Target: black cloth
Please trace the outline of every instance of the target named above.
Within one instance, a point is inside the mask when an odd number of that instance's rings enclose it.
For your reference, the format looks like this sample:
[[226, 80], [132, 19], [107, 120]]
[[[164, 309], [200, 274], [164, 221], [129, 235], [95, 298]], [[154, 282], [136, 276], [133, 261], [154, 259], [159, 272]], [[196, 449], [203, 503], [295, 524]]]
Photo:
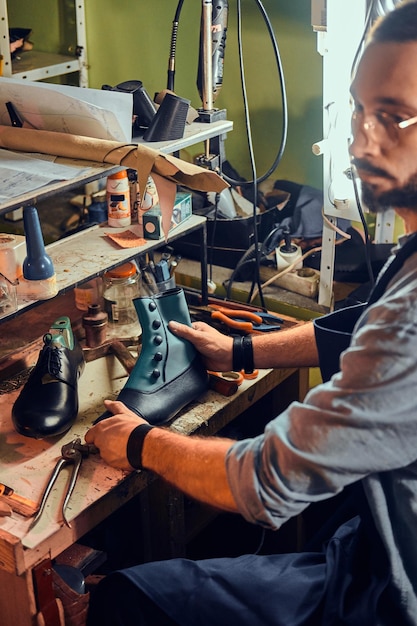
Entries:
[[323, 382], [330, 380], [331, 376], [339, 370], [339, 361], [341, 353], [349, 347], [354, 326], [365, 309], [378, 300], [385, 291], [389, 283], [395, 275], [403, 266], [406, 260], [417, 251], [417, 233], [414, 233], [400, 249], [380, 276], [370, 294], [367, 302], [344, 308], [313, 320], [320, 367]]

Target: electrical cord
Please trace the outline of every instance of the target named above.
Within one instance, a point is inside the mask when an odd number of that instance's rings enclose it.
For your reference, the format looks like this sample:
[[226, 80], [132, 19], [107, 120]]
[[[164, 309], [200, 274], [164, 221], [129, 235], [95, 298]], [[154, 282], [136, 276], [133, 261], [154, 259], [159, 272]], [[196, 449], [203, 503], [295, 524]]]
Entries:
[[[242, 257], [229, 279], [222, 284], [226, 290], [226, 298], [231, 299], [231, 289], [238, 273], [241, 272], [244, 266], [255, 262], [255, 252], [253, 244]], [[260, 261], [266, 260], [271, 252], [268, 245], [270, 241], [278, 237], [281, 232], [282, 236], [286, 227], [278, 224], [267, 236], [259, 248]], [[301, 257], [297, 259], [285, 269], [275, 275], [266, 282], [261, 285], [263, 289], [283, 275], [294, 269], [296, 265], [306, 259], [311, 255], [321, 251], [323, 247], [319, 246], [309, 250]], [[335, 245], [338, 245], [352, 238], [351, 235], [342, 230], [330, 221], [324, 213], [322, 208], [322, 218], [335, 232], [341, 236], [341, 239], [337, 241]], [[253, 287], [247, 302], [253, 302], [259, 292], [253, 293]]]
[[[317, 246], [309, 250], [286, 267], [262, 284], [262, 289], [268, 286], [277, 280], [277, 279], [294, 270], [296, 266], [301, 262], [301, 263], [310, 256], [322, 250], [322, 246]], [[346, 238], [340, 239], [334, 245], [339, 245], [351, 237], [347, 236]], [[254, 301], [258, 294], [255, 290], [249, 302], [251, 303]]]
[[[260, 11], [266, 25], [271, 42], [278, 71], [281, 95], [282, 109], [282, 127], [280, 144], [272, 163], [263, 175], [255, 180], [258, 185], [268, 178], [275, 170], [278, 166], [282, 158], [285, 149], [288, 131], [288, 110], [286, 90], [283, 68], [278, 44], [270, 20], [261, 0], [255, 0], [255, 3]], [[167, 88], [174, 90], [175, 61], [177, 38], [180, 16], [184, 0], [179, 0], [174, 17], [172, 28], [170, 51], [170, 67], [168, 71], [168, 79]], [[223, 173], [223, 177], [229, 184], [237, 186], [248, 186], [253, 185], [254, 180], [244, 181], [235, 179], [227, 176]], [[242, 49], [240, 46], [240, 62], [241, 60]], [[240, 10], [240, 1], [239, 3], [239, 12]]]
[[[269, 18], [260, 0], [255, 0], [265, 22], [269, 33], [279, 74], [282, 104], [282, 132], [280, 145], [272, 164], [261, 177], [257, 176], [255, 159], [252, 140], [252, 136], [244, 70], [242, 37], [241, 4], [240, 0], [237, 6], [238, 40], [239, 60], [246, 129], [252, 175], [252, 179], [248, 181], [236, 180], [223, 174], [224, 179], [230, 184], [245, 187], [252, 187], [254, 244], [250, 249], [250, 259], [245, 254], [238, 264], [240, 268], [248, 262], [255, 263], [254, 275], [249, 295], [250, 300], [256, 283], [262, 307], [265, 308], [259, 272], [261, 260], [260, 254], [263, 250], [259, 246], [257, 223], [257, 209], [258, 185], [271, 175], [278, 166], [282, 158], [286, 143], [288, 124], [288, 115], [285, 83], [279, 49]], [[228, 282], [227, 293], [230, 293], [236, 274], [236, 269]]]
[[[254, 185], [255, 180], [258, 185], [269, 177], [277, 168], [281, 160], [285, 149], [288, 130], [288, 111], [286, 89], [283, 68], [278, 44], [271, 23], [264, 7], [260, 0], [254, 0], [265, 22], [272, 45], [275, 59], [278, 71], [280, 85], [282, 108], [282, 125], [280, 145], [272, 163], [265, 173], [260, 177], [255, 177], [251, 180], [246, 181], [236, 180], [223, 174], [226, 181], [231, 185], [248, 186]], [[240, 45], [239, 59], [241, 64], [243, 63], [242, 59], [243, 55], [241, 46]], [[247, 129], [247, 133], [251, 129]]]
[[170, 50], [169, 64], [167, 76], [167, 89], [173, 91], [174, 91], [175, 71], [176, 47], [180, 16], [184, 0], [179, 0], [176, 10], [172, 26]]
[[[241, 2], [238, 0], [237, 5], [238, 27], [238, 38], [239, 60], [246, 129], [252, 177], [249, 181], [236, 180], [222, 173], [223, 178], [231, 185], [243, 187], [252, 187], [253, 203], [254, 248], [256, 265], [254, 279], [251, 290], [252, 292], [255, 282], [258, 286], [263, 308], [264, 305], [259, 274], [260, 260], [258, 255], [259, 247], [257, 227], [257, 208], [258, 185], [269, 177], [279, 165], [285, 149], [288, 129], [288, 114], [286, 90], [283, 70], [279, 48], [270, 20], [261, 1], [255, 0], [257, 6], [267, 27], [278, 71], [281, 94], [282, 108], [282, 126], [280, 143], [276, 154], [271, 165], [261, 177], [257, 177], [255, 158], [254, 154], [244, 71], [242, 37]], [[171, 39], [170, 62], [168, 73], [168, 88], [174, 91], [175, 57], [178, 27], [183, 0], [179, 0], [174, 19]]]
[[[226, 298], [231, 299], [231, 290], [236, 277], [246, 265], [256, 263], [259, 268], [262, 261], [266, 260], [271, 251], [275, 248], [270, 242], [282, 237], [283, 235], [284, 227], [279, 223], [266, 237], [261, 245], [257, 240], [256, 246], [258, 246], [258, 254], [256, 254], [255, 243], [251, 245], [238, 262], [229, 279], [222, 284], [226, 290]], [[252, 284], [248, 298], [249, 301], [254, 288], [255, 280], [252, 280]]]
[[356, 203], [364, 232], [365, 242], [365, 258], [367, 270], [370, 282], [372, 286], [375, 284], [375, 279], [372, 267], [371, 258], [371, 240], [367, 223], [365, 218], [360, 200], [355, 176], [352, 171], [352, 179]]
[[262, 307], [266, 307], [263, 301], [263, 295], [261, 289], [260, 276], [259, 272], [260, 266], [260, 260], [257, 254], [258, 248], [258, 235], [256, 219], [257, 219], [257, 194], [258, 184], [256, 167], [256, 163], [253, 146], [249, 109], [247, 96], [245, 75], [243, 59], [242, 32], [241, 1], [237, 0], [237, 7], [238, 43], [240, 73], [241, 79], [242, 94], [244, 105], [244, 109], [247, 139], [252, 176], [251, 184], [253, 193], [253, 217], [254, 245], [256, 262], [253, 282], [250, 290], [252, 293], [255, 283], [259, 286]]
[[209, 246], [208, 245], [209, 251], [208, 265], [209, 269], [209, 281], [213, 283], [213, 263], [214, 247], [217, 219], [219, 204], [220, 198], [220, 194], [216, 192], [215, 199], [215, 206], [213, 222], [213, 227], [211, 235], [211, 242]]

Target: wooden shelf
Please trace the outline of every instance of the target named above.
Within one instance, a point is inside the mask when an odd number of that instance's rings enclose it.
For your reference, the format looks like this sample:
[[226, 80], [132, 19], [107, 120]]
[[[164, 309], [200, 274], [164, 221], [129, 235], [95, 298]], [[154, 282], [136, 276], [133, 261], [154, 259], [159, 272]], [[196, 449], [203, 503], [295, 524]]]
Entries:
[[[62, 294], [77, 285], [100, 275], [105, 271], [165, 245], [164, 239], [154, 240], [149, 240], [143, 245], [132, 248], [121, 248], [108, 237], [107, 233], [114, 234], [137, 228], [137, 225], [121, 228], [111, 228], [106, 223], [101, 225], [95, 225], [68, 237], [55, 242], [46, 247], [48, 253], [52, 258], [56, 274], [58, 293]], [[206, 218], [193, 215], [191, 217], [171, 230], [167, 242], [171, 242], [193, 231], [205, 228]], [[43, 301], [20, 298], [18, 304], [18, 311], [1, 318], [1, 322], [16, 316], [26, 309], [39, 305]]]
[[19, 58], [12, 61], [12, 77], [34, 81], [80, 71], [81, 67], [80, 59], [73, 56], [56, 54], [32, 50], [23, 53]]
[[[108, 175], [120, 168], [116, 166], [99, 163], [87, 163], [83, 174], [67, 180], [56, 181], [27, 193], [23, 194], [16, 193], [16, 197], [0, 204], [0, 215], [30, 204], [35, 204], [40, 200], [73, 189], [91, 181]], [[186, 127], [183, 138], [174, 141], [156, 142], [145, 142], [139, 137], [134, 137], [132, 143], [142, 143], [153, 149], [166, 154], [171, 154], [182, 149], [227, 133], [233, 129], [233, 123], [229, 121], [219, 121], [211, 124], [194, 122]], [[57, 159], [57, 162], [71, 165], [71, 159]], [[82, 161], [75, 161], [75, 168], [80, 169]]]
[[[2, 48], [3, 60], [3, 76], [33, 81], [42, 80], [71, 73], [78, 72], [78, 83], [80, 87], [88, 87], [88, 76], [87, 46], [85, 26], [85, 19], [84, 0], [74, 1], [75, 22], [77, 54], [70, 55], [40, 51], [36, 49], [18, 54], [12, 61], [9, 44], [9, 33], [8, 0], [0, 0], [0, 40], [5, 44]], [[60, 10], [57, 5], [56, 11]]]
[[233, 130], [233, 122], [226, 120], [220, 120], [211, 123], [197, 122], [193, 122], [192, 124], [186, 125], [183, 137], [177, 140], [172, 140], [161, 142], [144, 142], [140, 136], [134, 136], [132, 140], [136, 143], [143, 143], [154, 149], [167, 154], [172, 154], [192, 145], [223, 135]]

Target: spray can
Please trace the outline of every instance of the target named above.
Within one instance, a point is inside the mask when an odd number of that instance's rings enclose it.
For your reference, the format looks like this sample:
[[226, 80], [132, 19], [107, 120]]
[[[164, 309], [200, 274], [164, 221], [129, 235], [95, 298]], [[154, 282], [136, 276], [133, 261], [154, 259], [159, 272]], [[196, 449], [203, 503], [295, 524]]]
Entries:
[[128, 175], [126, 170], [122, 170], [107, 177], [106, 194], [108, 218], [108, 225], [111, 227], [122, 227], [131, 225], [131, 213]]

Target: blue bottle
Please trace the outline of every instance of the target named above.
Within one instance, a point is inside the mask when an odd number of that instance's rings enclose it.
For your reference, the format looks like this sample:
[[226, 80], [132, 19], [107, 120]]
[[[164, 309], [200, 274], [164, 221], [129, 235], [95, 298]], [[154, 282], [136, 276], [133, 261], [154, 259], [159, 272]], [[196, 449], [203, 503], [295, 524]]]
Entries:
[[31, 205], [23, 208], [23, 218], [26, 241], [27, 255], [23, 262], [23, 277], [25, 284], [21, 286], [23, 291], [29, 287], [29, 291], [28, 295], [36, 299], [45, 299], [53, 297], [57, 294], [56, 276], [53, 261], [47, 253], [45, 247], [38, 214], [37, 209]]
[[55, 275], [55, 269], [51, 258], [46, 252], [37, 209], [31, 205], [23, 208], [23, 214], [24, 228], [26, 240], [27, 255], [23, 263], [23, 277], [29, 280], [41, 280], [49, 278]]

